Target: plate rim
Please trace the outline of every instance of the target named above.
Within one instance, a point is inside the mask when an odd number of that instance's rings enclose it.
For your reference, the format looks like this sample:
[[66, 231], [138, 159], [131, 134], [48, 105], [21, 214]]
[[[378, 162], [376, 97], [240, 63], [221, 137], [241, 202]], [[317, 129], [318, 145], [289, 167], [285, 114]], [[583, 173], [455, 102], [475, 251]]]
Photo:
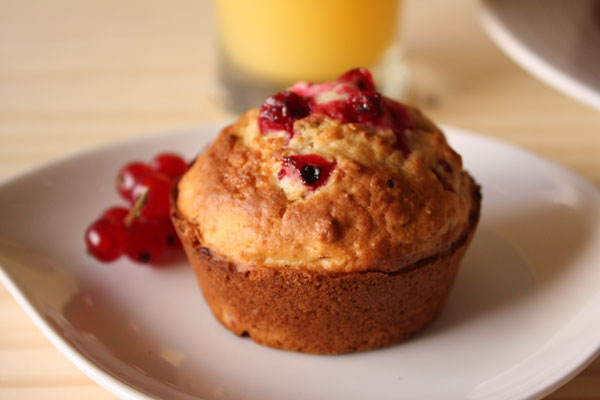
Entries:
[[74, 347], [70, 342], [65, 339], [49, 324], [45, 320], [42, 315], [33, 304], [23, 293], [16, 282], [12, 280], [5, 270], [4, 266], [0, 263], [0, 280], [17, 303], [34, 323], [48, 341], [80, 371], [94, 382], [119, 398], [129, 400], [153, 400], [156, 398], [151, 397], [118, 378], [95, 363]]
[[[152, 400], [156, 399], [115, 376], [97, 364], [60, 335], [52, 325], [47, 323], [36, 307], [24, 293], [19, 286], [10, 276], [4, 266], [0, 262], [0, 281], [22, 309], [48, 341], [78, 369], [94, 382], [119, 398], [127, 400]], [[87, 147], [58, 157], [50, 159], [24, 169], [0, 180], [0, 194], [5, 187], [42, 171], [100, 151], [107, 151], [111, 149], [129, 145], [142, 141], [156, 139], [171, 134], [183, 134], [215, 128], [215, 135], [226, 124], [230, 124], [230, 120], [215, 121], [183, 127], [152, 131], [145, 135], [112, 141], [100, 145]]]
[[494, 43], [513, 61], [535, 77], [556, 90], [570, 97], [600, 111], [600, 93], [588, 87], [577, 79], [558, 68], [533, 51], [511, 31], [507, 27], [490, 4], [499, 2], [493, 0], [480, 0], [479, 5], [480, 19], [485, 30]]
[[[112, 374], [89, 358], [58, 333], [52, 324], [48, 324], [43, 315], [25, 295], [19, 286], [9, 275], [2, 264], [0, 264], [0, 280], [11, 295], [52, 345], [58, 350], [77, 368], [97, 384], [118, 397], [128, 400], [150, 400], [154, 398], [127, 382]], [[41, 163], [10, 176], [0, 182], [0, 194], [5, 186], [51, 167], [72, 161], [90, 154], [149, 140], [153, 140], [173, 134], [184, 135], [215, 128], [215, 136], [222, 127], [231, 122], [231, 120], [220, 122], [209, 122], [182, 128], [167, 129], [142, 136], [115, 141], [102, 145], [84, 149], [64, 156]], [[600, 199], [600, 188], [584, 177], [564, 166], [524, 148], [503, 140], [460, 128], [446, 125], [439, 125], [452, 145], [452, 136], [464, 137], [470, 140], [480, 141], [528, 156], [564, 174]], [[600, 337], [594, 349], [573, 360], [568, 368], [564, 368], [551, 379], [551, 384], [531, 387], [522, 399], [539, 399], [555, 391], [581, 372], [600, 355]]]

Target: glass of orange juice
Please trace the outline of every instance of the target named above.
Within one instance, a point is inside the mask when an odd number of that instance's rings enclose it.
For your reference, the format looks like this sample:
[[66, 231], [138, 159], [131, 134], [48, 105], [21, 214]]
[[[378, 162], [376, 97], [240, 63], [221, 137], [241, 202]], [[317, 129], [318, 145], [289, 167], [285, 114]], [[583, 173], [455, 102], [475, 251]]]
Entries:
[[379, 86], [388, 96], [399, 97], [403, 85], [404, 75], [400, 54], [399, 39], [399, 23], [401, 0], [214, 0], [219, 35], [220, 79], [226, 89], [230, 108], [240, 111], [259, 104], [268, 96], [291, 85], [297, 80], [322, 81], [333, 79], [347, 70], [357, 67], [371, 68]]

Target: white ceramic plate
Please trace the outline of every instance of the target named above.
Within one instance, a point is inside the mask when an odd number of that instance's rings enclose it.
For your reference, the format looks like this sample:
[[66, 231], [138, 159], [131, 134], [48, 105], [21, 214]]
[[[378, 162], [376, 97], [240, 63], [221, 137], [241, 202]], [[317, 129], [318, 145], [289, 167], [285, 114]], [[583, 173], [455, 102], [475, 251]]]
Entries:
[[516, 62], [531, 73], [549, 85], [596, 109], [600, 109], [600, 2], [593, 0], [483, 0], [481, 4], [482, 20], [485, 28], [495, 42]]
[[440, 318], [428, 330], [408, 342], [385, 349], [341, 356], [315, 356], [268, 349], [229, 333], [212, 318], [185, 260], [175, 260], [173, 266], [157, 269], [134, 264], [124, 259], [112, 264], [99, 264], [84, 254], [83, 230], [106, 206], [120, 202], [113, 188], [114, 175], [119, 166], [133, 159], [148, 159], [161, 150], [176, 150], [190, 158], [209, 141], [219, 127], [205, 126], [194, 129], [118, 144], [59, 161], [15, 178], [0, 186], [0, 277], [9, 290], [50, 341], [93, 380], [124, 399], [333, 399], [513, 399], [538, 398], [561, 385], [590, 362], [600, 349], [600, 191], [565, 169], [512, 146], [447, 127], [448, 139], [463, 154], [465, 164], [483, 186], [483, 213], [479, 229], [465, 259], [455, 287]]

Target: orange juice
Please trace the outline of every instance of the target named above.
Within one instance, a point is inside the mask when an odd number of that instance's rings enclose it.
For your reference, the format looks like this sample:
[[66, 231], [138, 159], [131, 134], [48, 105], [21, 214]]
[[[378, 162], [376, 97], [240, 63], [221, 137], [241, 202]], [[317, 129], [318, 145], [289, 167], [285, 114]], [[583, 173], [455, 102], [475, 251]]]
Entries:
[[348, 69], [360, 66], [371, 67], [380, 62], [385, 52], [396, 40], [399, 0], [214, 0], [218, 20], [220, 47], [224, 57], [235, 69], [265, 82], [288, 84], [297, 80], [323, 81], [334, 78]]

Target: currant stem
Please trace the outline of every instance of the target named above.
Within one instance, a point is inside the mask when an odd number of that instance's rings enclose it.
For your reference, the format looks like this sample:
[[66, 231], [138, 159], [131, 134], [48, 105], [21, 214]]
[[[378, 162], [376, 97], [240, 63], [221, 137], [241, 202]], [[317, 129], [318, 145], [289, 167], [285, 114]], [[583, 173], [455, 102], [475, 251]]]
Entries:
[[124, 223], [125, 227], [129, 228], [138, 216], [139, 218], [141, 208], [145, 205], [149, 192], [149, 188], [145, 188], [144, 192], [137, 198], [135, 205], [131, 209], [126, 217], [125, 216]]

